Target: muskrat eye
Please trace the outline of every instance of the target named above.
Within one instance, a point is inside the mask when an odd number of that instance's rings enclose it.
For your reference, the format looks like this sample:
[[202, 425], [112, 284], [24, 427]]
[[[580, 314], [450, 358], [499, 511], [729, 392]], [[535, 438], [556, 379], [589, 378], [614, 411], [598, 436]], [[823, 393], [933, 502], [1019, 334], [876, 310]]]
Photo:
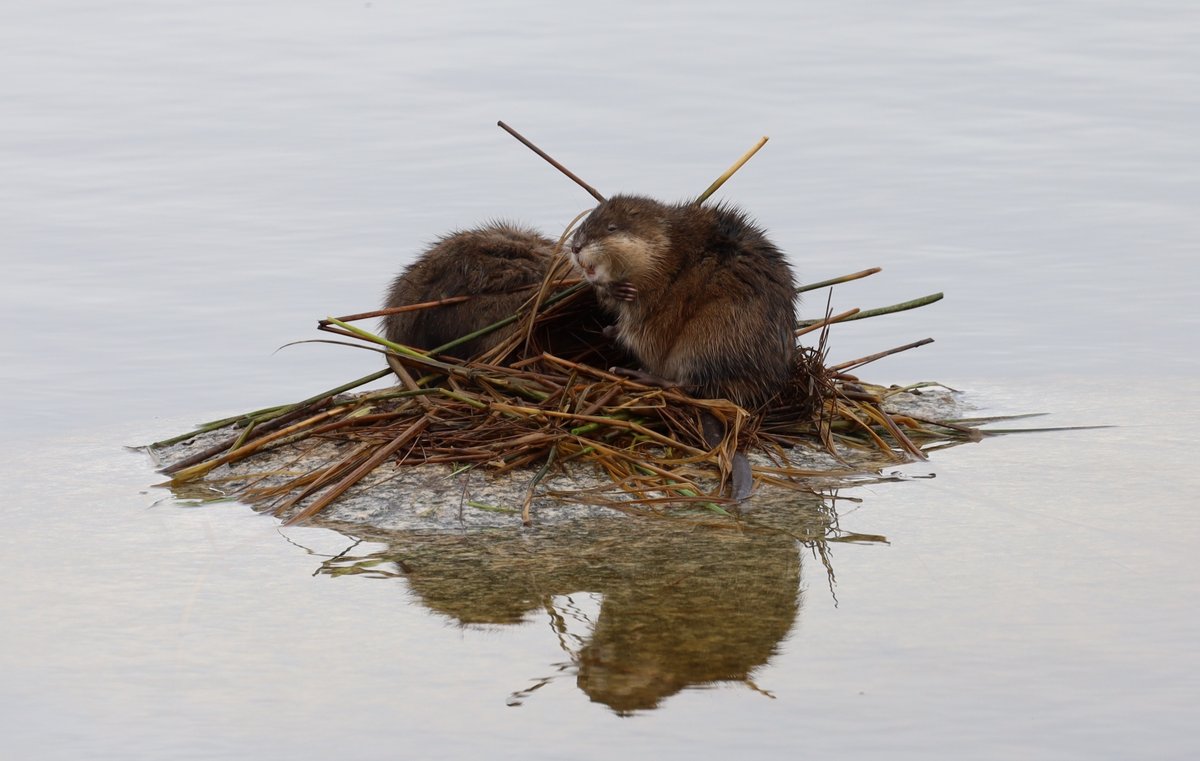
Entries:
[[614, 232], [618, 229], [618, 225], [615, 223], [609, 223], [607, 226], [607, 231], [610, 232]]

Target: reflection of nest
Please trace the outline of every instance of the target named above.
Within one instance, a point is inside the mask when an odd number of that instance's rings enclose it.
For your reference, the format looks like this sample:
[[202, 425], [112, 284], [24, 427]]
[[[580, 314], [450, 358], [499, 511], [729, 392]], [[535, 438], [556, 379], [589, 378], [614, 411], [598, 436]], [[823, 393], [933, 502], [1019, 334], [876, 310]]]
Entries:
[[[801, 607], [801, 568], [805, 545], [823, 552], [823, 537], [831, 530], [829, 513], [813, 496], [774, 513], [775, 525], [768, 527], [751, 520], [732, 531], [728, 522], [685, 520], [584, 521], [537, 529], [536, 541], [513, 531], [371, 533], [361, 538], [385, 545], [357, 555], [354, 547], [322, 564], [322, 574], [402, 575], [414, 597], [426, 607], [463, 625], [508, 625], [546, 616], [569, 661], [559, 670], [592, 699], [620, 713], [651, 709], [667, 697], [688, 687], [723, 682], [745, 682], [772, 658], [795, 623]], [[535, 688], [514, 692], [509, 704], [519, 704], [556, 676], [535, 681]], [[346, 531], [359, 536], [362, 527], [344, 527]], [[599, 605], [579, 606], [587, 598]]]
[[[618, 507], [697, 503], [723, 513], [721, 491], [737, 449], [755, 454], [754, 477], [761, 484], [804, 490], [808, 479], [838, 474], [796, 466], [788, 452], [798, 447], [819, 448], [840, 457], [857, 448], [891, 461], [925, 457], [921, 447], [976, 438], [976, 431], [949, 423], [931, 423], [885, 413], [883, 403], [894, 390], [862, 385], [846, 371], [875, 357], [827, 368], [824, 359], [828, 324], [854, 315], [856, 311], [818, 321], [797, 333], [822, 329], [819, 348], [800, 348], [791, 383], [761, 410], [745, 410], [725, 399], [693, 399], [681, 390], [648, 387], [597, 368], [629, 362], [601, 334], [594, 297], [582, 284], [561, 286], [565, 267], [560, 261], [512, 324], [507, 339], [491, 350], [466, 362], [442, 355], [447, 346], [426, 352], [391, 343], [351, 324], [376, 313], [322, 321], [322, 329], [367, 343], [386, 354], [401, 386], [351, 397], [339, 393], [385, 375], [381, 372], [302, 402], [220, 422], [243, 430], [167, 468], [174, 486], [201, 479], [215, 468], [280, 445], [305, 440], [340, 442], [336, 456], [280, 483], [251, 484], [233, 494], [297, 522], [318, 513], [379, 466], [394, 460], [406, 465], [446, 463], [502, 474], [522, 468], [538, 468], [522, 506], [526, 523], [535, 488], [550, 468], [588, 462], [612, 481], [607, 488], [551, 492], [552, 496], [578, 502]], [[725, 437], [714, 449], [706, 445], [700, 420], [708, 414], [724, 423]], [[438, 309], [438, 301], [409, 308]]]

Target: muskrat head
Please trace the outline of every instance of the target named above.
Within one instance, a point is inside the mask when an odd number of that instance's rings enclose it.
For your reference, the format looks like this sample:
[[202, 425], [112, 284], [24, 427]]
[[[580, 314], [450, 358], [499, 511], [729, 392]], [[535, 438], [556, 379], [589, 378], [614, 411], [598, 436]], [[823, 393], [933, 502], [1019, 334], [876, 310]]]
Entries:
[[662, 254], [669, 244], [665, 205], [651, 199], [631, 196], [615, 196], [597, 206], [575, 232], [570, 245], [573, 263], [587, 280], [595, 286], [603, 287], [622, 282], [638, 281], [656, 268]]

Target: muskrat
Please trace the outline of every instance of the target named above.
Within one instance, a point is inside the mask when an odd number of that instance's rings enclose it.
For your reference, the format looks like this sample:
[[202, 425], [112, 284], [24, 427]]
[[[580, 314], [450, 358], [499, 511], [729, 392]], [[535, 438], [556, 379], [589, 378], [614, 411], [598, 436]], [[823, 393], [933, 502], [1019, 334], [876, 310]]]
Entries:
[[774, 397], [789, 380], [795, 357], [795, 281], [786, 257], [744, 213], [730, 206], [669, 205], [644, 197], [616, 196], [599, 205], [578, 229], [570, 245], [575, 264], [596, 290], [599, 302], [616, 315], [614, 337], [635, 355], [647, 373], [676, 383], [697, 397], [724, 397], [753, 410]]
[[[600, 204], [580, 226], [570, 244], [574, 263], [596, 290], [598, 301], [617, 317], [609, 333], [638, 359], [649, 379], [661, 379], [702, 398], [724, 397], [752, 410], [765, 404], [782, 390], [790, 378], [795, 359], [795, 285], [793, 273], [784, 255], [745, 213], [729, 205], [703, 206], [692, 203], [670, 205], [642, 196], [615, 196]], [[750, 494], [750, 471], [745, 456], [740, 454], [734, 470], [733, 496], [740, 499]], [[706, 441], [714, 447], [724, 435], [721, 424], [709, 415], [703, 422]]]
[[[475, 297], [465, 302], [390, 315], [384, 321], [385, 337], [390, 341], [424, 349], [435, 348], [508, 317], [535, 293], [531, 288], [540, 284], [553, 260], [554, 242], [531, 229], [506, 222], [493, 222], [475, 229], [455, 232], [442, 237], [426, 250], [393, 281], [384, 304], [389, 308], [433, 301], [454, 296], [469, 295]], [[511, 334], [511, 328], [497, 330], [447, 350], [447, 354], [464, 360], [493, 348]]]

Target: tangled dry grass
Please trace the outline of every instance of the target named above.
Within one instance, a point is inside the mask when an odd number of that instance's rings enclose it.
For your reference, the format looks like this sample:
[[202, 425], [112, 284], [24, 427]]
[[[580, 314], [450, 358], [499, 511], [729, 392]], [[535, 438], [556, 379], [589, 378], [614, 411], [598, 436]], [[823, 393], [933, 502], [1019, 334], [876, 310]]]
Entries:
[[[558, 498], [613, 506], [634, 501], [643, 506], [700, 503], [720, 512], [729, 501], [722, 496], [735, 450], [763, 454], [769, 463], [753, 467], [758, 485], [806, 490], [811, 480], [832, 474], [794, 466], [788, 452], [798, 447], [818, 447], [835, 454], [850, 448], [869, 450], [879, 459], [895, 461], [924, 458], [925, 447], [979, 438], [977, 430], [948, 421], [924, 421], [886, 413], [883, 401], [892, 390], [864, 384], [849, 371], [875, 358], [923, 344], [929, 339], [829, 368], [825, 361], [829, 325], [864, 314], [855, 310], [807, 324], [797, 334], [820, 332], [816, 346], [798, 348], [792, 382], [760, 410], [746, 410], [725, 399], [696, 399], [677, 389], [649, 387], [602, 369], [625, 359], [600, 333], [595, 302], [586, 286], [566, 280], [566, 266], [554, 269], [519, 314], [488, 329], [509, 329], [509, 338], [487, 354], [462, 361], [443, 355], [450, 344], [428, 352], [392, 343], [354, 323], [385, 314], [387, 310], [321, 320], [321, 329], [339, 336], [335, 343], [350, 343], [384, 353], [390, 368], [305, 400], [208, 424], [201, 429], [231, 428], [228, 438], [165, 469], [175, 486], [204, 478], [222, 465], [313, 436], [345, 443], [339, 458], [307, 468], [304, 473], [272, 487], [247, 487], [235, 495], [296, 523], [315, 515], [384, 463], [453, 465], [483, 469], [495, 475], [524, 470], [530, 472], [524, 517], [540, 480], [549, 470], [572, 461], [589, 463], [610, 478], [612, 489], [552, 493]], [[724, 422], [726, 435], [717, 447], [706, 446], [700, 419], [704, 412]], [[345, 393], [391, 373], [399, 380], [396, 387], [355, 395]], [[805, 287], [809, 290], [863, 277], [879, 270], [870, 270]], [[870, 314], [933, 302], [938, 295]], [[402, 308], [438, 309], [444, 300]], [[193, 434], [187, 434], [151, 446], [164, 447]]]

